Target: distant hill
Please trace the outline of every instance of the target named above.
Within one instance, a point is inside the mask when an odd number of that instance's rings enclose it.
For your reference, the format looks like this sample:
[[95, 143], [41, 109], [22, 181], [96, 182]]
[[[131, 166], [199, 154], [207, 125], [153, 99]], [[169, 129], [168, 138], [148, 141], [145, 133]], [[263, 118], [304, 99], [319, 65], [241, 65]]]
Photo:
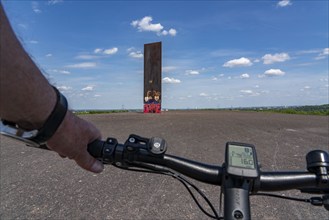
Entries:
[[298, 114], [317, 115], [329, 115], [329, 104], [326, 104], [322, 105], [316, 105], [296, 106], [290, 106], [286, 107], [282, 106], [272, 107], [258, 107], [246, 108], [242, 108], [230, 109], [233, 110], [252, 111], [260, 111], [273, 112], [291, 114]]

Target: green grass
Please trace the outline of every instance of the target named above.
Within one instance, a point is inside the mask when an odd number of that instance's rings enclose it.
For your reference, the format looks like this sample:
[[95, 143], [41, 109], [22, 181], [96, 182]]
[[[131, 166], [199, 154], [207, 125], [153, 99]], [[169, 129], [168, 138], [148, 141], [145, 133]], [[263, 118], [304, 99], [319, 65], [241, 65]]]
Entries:
[[128, 110], [80, 110], [78, 111], [74, 111], [75, 114], [80, 115], [95, 114], [104, 114], [117, 113], [128, 112]]
[[296, 109], [289, 108], [285, 109], [271, 110], [268, 111], [278, 113], [290, 114], [294, 114], [309, 115], [324, 115], [328, 116], [329, 114], [329, 110], [308, 110], [308, 111]]
[[283, 108], [269, 108], [263, 109], [265, 108], [259, 108], [253, 109], [254, 111], [261, 112], [270, 112], [288, 114], [292, 114], [311, 115], [321, 115], [328, 116], [329, 114], [329, 104], [324, 104], [326, 105], [306, 106], [300, 106]]
[[313, 105], [305, 106], [285, 107], [245, 107], [237, 108], [217, 109], [199, 109], [202, 110], [221, 110], [240, 111], [261, 112], [270, 112], [274, 113], [291, 114], [312, 115], [317, 115], [328, 116], [329, 114], [329, 104], [324, 104], [326, 105]]
[[[219, 109], [213, 108], [197, 109], [200, 110], [224, 110], [239, 111], [243, 111], [264, 112], [269, 112], [287, 114], [291, 114], [312, 115], [316, 115], [329, 116], [329, 104], [324, 104], [326, 105], [312, 105], [306, 106], [284, 107], [261, 107], [239, 108], [235, 108]], [[73, 112], [78, 115], [95, 114], [106, 114], [115, 113], [130, 112], [128, 111], [130, 110], [79, 110]], [[129, 111], [134, 111], [133, 109]]]

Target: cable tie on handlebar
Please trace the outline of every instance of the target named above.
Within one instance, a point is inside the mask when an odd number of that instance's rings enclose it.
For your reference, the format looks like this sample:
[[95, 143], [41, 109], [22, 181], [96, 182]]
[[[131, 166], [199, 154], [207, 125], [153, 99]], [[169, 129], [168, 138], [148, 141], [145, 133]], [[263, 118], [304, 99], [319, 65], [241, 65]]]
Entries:
[[114, 160], [114, 155], [113, 155], [115, 150], [118, 143], [118, 141], [114, 138], [108, 138], [105, 143], [103, 147], [102, 158], [102, 162], [106, 164], [107, 163], [112, 163]]
[[310, 203], [315, 206], [322, 206], [323, 204], [323, 199], [320, 197], [311, 197], [310, 199]]

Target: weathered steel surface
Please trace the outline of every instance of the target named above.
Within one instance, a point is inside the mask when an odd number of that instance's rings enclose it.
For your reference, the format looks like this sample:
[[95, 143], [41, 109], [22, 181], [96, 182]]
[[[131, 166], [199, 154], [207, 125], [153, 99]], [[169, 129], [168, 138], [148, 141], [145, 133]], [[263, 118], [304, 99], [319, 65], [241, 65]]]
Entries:
[[161, 113], [161, 82], [162, 52], [162, 46], [160, 41], [155, 43], [145, 44], [144, 47], [144, 98], [143, 96], [144, 102], [144, 113]]

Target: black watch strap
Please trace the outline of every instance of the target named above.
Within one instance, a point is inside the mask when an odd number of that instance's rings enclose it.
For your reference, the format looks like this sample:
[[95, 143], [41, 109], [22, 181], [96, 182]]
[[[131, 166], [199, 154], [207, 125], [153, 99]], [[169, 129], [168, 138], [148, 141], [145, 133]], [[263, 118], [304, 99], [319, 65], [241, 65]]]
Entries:
[[35, 142], [39, 144], [43, 144], [49, 140], [54, 134], [55, 133], [62, 122], [67, 112], [68, 106], [68, 104], [66, 98], [60, 93], [56, 87], [53, 87], [56, 93], [57, 100], [55, 106], [53, 110], [42, 127], [38, 130], [38, 132], [36, 136], [30, 139], [30, 140]]

